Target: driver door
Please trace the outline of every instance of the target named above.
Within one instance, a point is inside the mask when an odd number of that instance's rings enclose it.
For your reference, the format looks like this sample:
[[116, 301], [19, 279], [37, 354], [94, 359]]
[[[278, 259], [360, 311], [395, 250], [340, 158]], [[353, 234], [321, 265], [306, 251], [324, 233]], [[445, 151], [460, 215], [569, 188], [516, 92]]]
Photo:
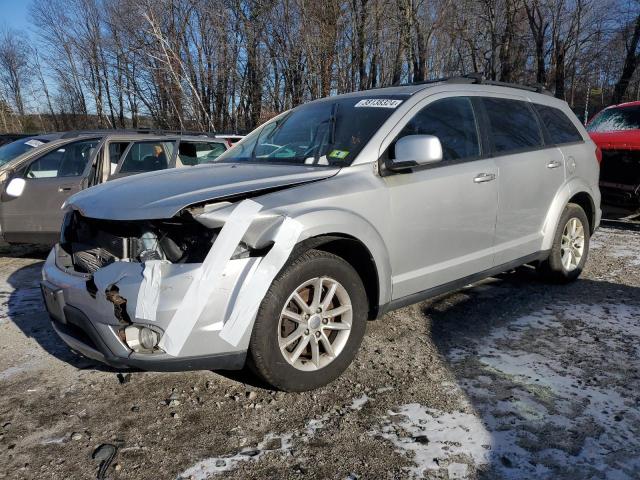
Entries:
[[61, 207], [68, 197], [85, 188], [90, 168], [100, 141], [96, 138], [69, 143], [36, 158], [13, 176], [25, 179], [25, 186], [20, 196], [12, 197], [4, 193], [2, 200], [2, 230], [6, 241], [21, 243], [52, 243], [57, 239], [63, 215]]
[[[416, 168], [409, 173], [392, 174], [383, 177], [388, 189], [391, 203], [391, 216], [389, 220], [394, 239], [391, 250], [393, 296], [394, 300], [427, 291], [470, 276], [492, 267], [498, 199], [498, 171], [495, 163], [483, 150], [472, 99], [464, 96], [448, 97], [432, 101], [415, 113], [404, 126], [394, 140], [406, 135], [432, 135], [439, 138], [443, 151], [443, 160], [435, 164]], [[393, 159], [393, 142], [387, 153]]]

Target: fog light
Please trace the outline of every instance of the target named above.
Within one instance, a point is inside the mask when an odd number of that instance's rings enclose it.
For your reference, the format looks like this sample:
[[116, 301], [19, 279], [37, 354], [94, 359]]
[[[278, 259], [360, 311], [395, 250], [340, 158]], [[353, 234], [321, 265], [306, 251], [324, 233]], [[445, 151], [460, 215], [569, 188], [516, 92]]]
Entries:
[[151, 352], [156, 348], [160, 338], [160, 334], [154, 329], [144, 326], [133, 325], [127, 327], [124, 332], [127, 345], [135, 352]]
[[151, 350], [157, 345], [158, 341], [158, 334], [154, 331], [150, 329], [145, 327], [140, 329], [139, 334], [140, 343], [144, 349]]

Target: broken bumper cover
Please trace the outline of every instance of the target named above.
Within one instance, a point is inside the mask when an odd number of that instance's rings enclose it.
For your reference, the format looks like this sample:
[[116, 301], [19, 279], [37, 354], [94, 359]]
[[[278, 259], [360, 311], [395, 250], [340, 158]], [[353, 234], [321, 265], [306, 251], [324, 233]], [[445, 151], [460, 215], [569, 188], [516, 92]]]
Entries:
[[162, 264], [162, 287], [156, 322], [138, 321], [135, 317], [136, 301], [142, 279], [143, 264], [131, 262], [117, 262], [103, 269], [102, 276], [112, 275], [113, 285], [117, 286], [120, 296], [126, 300], [124, 307], [126, 321], [117, 312], [116, 305], [107, 299], [103, 291], [92, 292], [90, 287], [92, 276], [69, 271], [56, 264], [58, 245], [49, 254], [43, 268], [42, 293], [55, 331], [69, 347], [87, 357], [117, 368], [136, 368], [155, 371], [175, 371], [209, 369], [230, 370], [240, 369], [244, 366], [249, 337], [236, 346], [230, 345], [219, 337], [225, 316], [235, 300], [239, 286], [252, 267], [255, 259], [250, 258], [230, 261], [225, 269], [225, 280], [216, 293], [207, 302], [207, 315], [203, 315], [191, 332], [179, 356], [173, 356], [161, 351], [145, 353], [135, 353], [118, 333], [131, 322], [136, 325], [150, 325], [161, 331], [165, 330], [192, 279], [192, 273], [200, 264]]

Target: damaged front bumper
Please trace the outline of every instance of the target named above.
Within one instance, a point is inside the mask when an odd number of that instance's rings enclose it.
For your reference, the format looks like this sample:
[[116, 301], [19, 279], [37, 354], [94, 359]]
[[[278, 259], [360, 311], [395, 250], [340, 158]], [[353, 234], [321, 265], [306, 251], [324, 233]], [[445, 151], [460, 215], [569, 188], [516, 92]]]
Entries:
[[136, 352], [128, 345], [124, 330], [130, 326], [150, 327], [162, 336], [195, 277], [200, 264], [194, 263], [173, 264], [168, 262], [160, 264], [161, 286], [154, 322], [136, 319], [136, 306], [143, 277], [144, 263], [117, 261], [99, 269], [92, 274], [78, 272], [66, 267], [60, 259], [66, 254], [57, 244], [49, 255], [43, 269], [42, 291], [55, 331], [69, 347], [85, 356], [118, 368], [130, 367], [156, 371], [174, 371], [204, 369], [235, 370], [244, 366], [250, 334], [236, 345], [231, 345], [220, 337], [224, 322], [236, 299], [240, 287], [255, 265], [256, 257], [233, 259], [227, 262], [219, 288], [206, 300], [205, 313], [192, 328], [178, 356], [169, 355], [159, 347], [147, 352]]

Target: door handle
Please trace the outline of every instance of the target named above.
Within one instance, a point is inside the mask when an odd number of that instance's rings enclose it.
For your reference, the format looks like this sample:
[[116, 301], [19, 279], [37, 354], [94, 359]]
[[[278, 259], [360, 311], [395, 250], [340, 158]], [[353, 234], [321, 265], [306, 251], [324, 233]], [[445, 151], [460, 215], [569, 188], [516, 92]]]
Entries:
[[58, 190], [58, 192], [63, 193], [61, 192], [66, 192], [71, 191], [71, 187], [59, 187]]
[[552, 160], [547, 164], [547, 168], [549, 168], [551, 169], [560, 167], [562, 164], [563, 163], [557, 160]]
[[495, 180], [496, 176], [495, 174], [489, 173], [483, 173], [479, 174], [473, 179], [474, 183], [482, 183], [491, 181]]

